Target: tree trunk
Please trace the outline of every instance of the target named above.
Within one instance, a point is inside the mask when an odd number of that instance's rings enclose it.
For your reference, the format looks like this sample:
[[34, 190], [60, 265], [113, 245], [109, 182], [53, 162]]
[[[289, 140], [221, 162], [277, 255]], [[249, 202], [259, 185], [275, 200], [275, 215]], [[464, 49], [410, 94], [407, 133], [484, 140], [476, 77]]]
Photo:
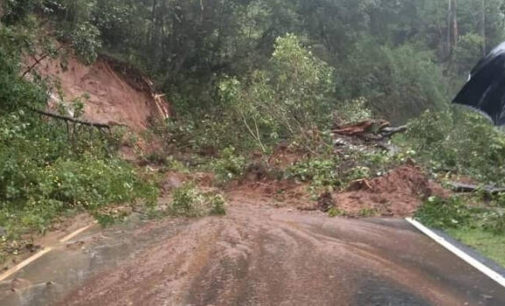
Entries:
[[458, 42], [459, 32], [457, 16], [457, 0], [451, 0], [453, 1], [452, 10], [452, 16], [453, 20], [452, 21], [453, 35], [452, 40], [453, 38], [453, 46], [456, 46]]
[[452, 52], [453, 48], [457, 45], [459, 34], [458, 22], [457, 17], [457, 0], [449, 0], [448, 3], [448, 28], [447, 35], [448, 55], [452, 54]]
[[483, 39], [482, 51], [484, 57], [487, 53], [487, 47], [486, 28], [486, 0], [482, 0], [481, 3], [482, 4], [481, 11], [481, 35]]

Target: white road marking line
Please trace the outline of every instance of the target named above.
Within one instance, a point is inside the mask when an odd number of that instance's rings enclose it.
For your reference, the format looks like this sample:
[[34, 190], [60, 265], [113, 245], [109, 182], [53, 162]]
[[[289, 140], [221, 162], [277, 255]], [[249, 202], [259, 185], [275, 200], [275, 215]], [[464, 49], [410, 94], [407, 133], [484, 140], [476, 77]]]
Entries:
[[63, 243], [68, 241], [76, 236], [81, 233], [87, 230], [96, 224], [98, 223], [96, 221], [89, 225], [79, 229], [61, 239], [60, 242]]
[[24, 261], [8, 270], [2, 274], [0, 276], [0, 282], [4, 281], [6, 279], [15, 273], [19, 271], [31, 263], [53, 250], [54, 249], [50, 247], [46, 247], [48, 248], [45, 248], [41, 251], [30, 257]]
[[[0, 275], [0, 283], [14, 274], [30, 264], [43, 256], [53, 250], [53, 247], [47, 247], [15, 266], [9, 269]], [[79, 234], [87, 230], [98, 223], [93, 221], [93, 223], [77, 230], [61, 239], [60, 242], [65, 243]]]
[[406, 218], [407, 221], [419, 230], [432, 239], [457, 256], [461, 259], [487, 276], [505, 288], [505, 278], [501, 275], [495, 271], [491, 269], [482, 263], [455, 246], [442, 237], [437, 234], [417, 221], [410, 218]]

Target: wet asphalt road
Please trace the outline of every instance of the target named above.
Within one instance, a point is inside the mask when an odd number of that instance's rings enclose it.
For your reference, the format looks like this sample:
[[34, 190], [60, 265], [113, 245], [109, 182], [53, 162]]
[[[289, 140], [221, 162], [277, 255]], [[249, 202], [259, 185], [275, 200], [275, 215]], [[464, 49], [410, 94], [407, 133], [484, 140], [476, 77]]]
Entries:
[[19, 272], [16, 277], [0, 284], [0, 305], [439, 305], [505, 305], [505, 288], [501, 287], [418, 232], [403, 220], [387, 219], [352, 220], [326, 217], [322, 214], [270, 208], [240, 199], [230, 208], [227, 216], [220, 218], [214, 217], [197, 220], [174, 220], [150, 221], [134, 220], [126, 224], [104, 230], [97, 228], [82, 234], [67, 245], [58, 246], [55, 250]]

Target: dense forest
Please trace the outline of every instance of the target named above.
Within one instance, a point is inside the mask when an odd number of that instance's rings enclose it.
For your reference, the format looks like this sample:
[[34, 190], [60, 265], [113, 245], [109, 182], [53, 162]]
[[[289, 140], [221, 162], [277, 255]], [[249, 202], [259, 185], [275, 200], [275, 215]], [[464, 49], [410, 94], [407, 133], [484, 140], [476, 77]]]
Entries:
[[[305, 180], [308, 176], [317, 190], [342, 188], [353, 179], [375, 176], [379, 171], [413, 158], [437, 176], [440, 172], [469, 176], [484, 184], [505, 184], [505, 136], [477, 114], [464, 112], [451, 106], [451, 99], [462, 86], [475, 63], [505, 38], [505, 2], [500, 0], [214, 0], [3, 0], [0, 15], [0, 222], [11, 238], [28, 229], [45, 230], [55, 217], [71, 209], [88, 209], [104, 222], [110, 218], [101, 208], [107, 204], [140, 201], [153, 205], [158, 194], [157, 179], [119, 158], [115, 153], [121, 142], [120, 135], [83, 136], [68, 142], [68, 129], [62, 122], [47, 120], [32, 111], [45, 109], [51, 84], [31, 71], [22, 62], [25, 57], [58, 57], [62, 52], [61, 44], [74, 50], [83, 63], [90, 64], [101, 57], [112, 58], [149, 76], [157, 90], [164, 93], [173, 106], [175, 115], [166, 122], [153, 122], [151, 133], [164, 141], [164, 149], [144, 158], [176, 168], [193, 166], [214, 170], [218, 179], [227, 180], [243, 175], [252, 154], [272, 154], [280, 142], [305, 152], [308, 158], [286, 171], [286, 175]], [[334, 157], [330, 132], [336, 121], [352, 122], [373, 117], [384, 119], [397, 126], [408, 123], [409, 130], [394, 140], [400, 151], [392, 155], [387, 152], [354, 152], [343, 157]], [[433, 200], [455, 217], [432, 221], [441, 226], [453, 226], [456, 218], [462, 226], [474, 219], [458, 200]], [[505, 234], [503, 210], [479, 211], [479, 228]], [[339, 172], [338, 165], [350, 157], [361, 163], [350, 171]], [[439, 213], [429, 207], [422, 212], [430, 220]], [[504, 206], [505, 199], [501, 196], [491, 199], [494, 206]], [[175, 160], [181, 152], [191, 156], [191, 162]]]
[[342, 0], [306, 1], [128, 1], [124, 0], [104, 1], [34, 1], [6, 1], [3, 20], [6, 25], [14, 24], [32, 13], [48, 18], [55, 37], [70, 42], [86, 61], [93, 61], [100, 52], [123, 59], [156, 78], [157, 84], [182, 111], [192, 108], [210, 108], [216, 105], [217, 84], [225, 75], [245, 80], [255, 71], [266, 69], [277, 38], [290, 33], [296, 36], [300, 44], [335, 70], [331, 99], [338, 102], [363, 96], [374, 111], [395, 121], [404, 121], [428, 108], [444, 107], [476, 61], [504, 38], [503, 2], [498, 0], [458, 1], [410, 0], [406, 1], [346, 1]]

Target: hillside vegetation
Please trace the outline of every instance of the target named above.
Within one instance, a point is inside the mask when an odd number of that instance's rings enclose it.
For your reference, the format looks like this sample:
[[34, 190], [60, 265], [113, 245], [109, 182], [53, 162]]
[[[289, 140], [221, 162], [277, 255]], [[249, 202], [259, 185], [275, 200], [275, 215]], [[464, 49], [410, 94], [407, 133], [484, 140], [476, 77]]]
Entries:
[[[479, 115], [450, 106], [450, 100], [465, 81], [474, 63], [505, 37], [505, 5], [499, 0], [476, 1], [463, 0], [440, 1], [434, 0], [379, 1], [357, 0], [171, 0], [2, 0], [0, 35], [0, 221], [3, 250], [16, 250], [15, 240], [33, 230], [44, 231], [59, 216], [70, 211], [90, 211], [105, 223], [114, 219], [105, 207], [112, 205], [147, 205], [155, 216], [161, 176], [168, 171], [205, 171], [215, 173], [215, 186], [223, 187], [256, 171], [259, 176], [277, 180], [293, 180], [307, 184], [308, 192], [316, 199], [325, 194], [345, 190], [357, 180], [378, 178], [395, 167], [408, 163], [419, 164], [430, 178], [442, 183], [463, 178], [480, 185], [505, 185], [505, 135]], [[58, 91], [58, 84], [26, 66], [26, 58], [60, 58], [63, 64], [70, 49], [84, 64], [92, 64], [100, 57], [113, 59], [154, 79], [154, 89], [164, 93], [175, 109], [175, 116], [167, 120], [152, 120], [149, 131], [133, 136], [156, 142], [156, 149], [138, 153], [142, 162], [133, 165], [120, 159], [117, 152], [127, 137], [117, 129], [108, 132], [45, 117], [33, 111], [46, 109], [49, 92]], [[428, 196], [417, 215], [432, 226], [483, 232], [505, 236], [505, 195], [478, 194], [467, 196]], [[373, 118], [386, 119], [394, 125], [407, 124], [407, 131], [378, 146], [349, 146], [344, 153], [336, 153], [332, 131], [336, 126]], [[195, 185], [189, 184], [176, 191], [171, 209], [177, 215], [202, 216], [192, 208], [194, 203], [205, 206], [205, 213], [224, 214], [224, 199], [218, 194], [199, 191]], [[81, 118], [86, 101], [85, 97], [61, 103], [60, 112]], [[286, 165], [278, 166], [271, 162], [280, 149], [298, 157]], [[324, 209], [331, 215], [347, 215], [339, 207]], [[361, 216], [375, 216], [376, 211], [365, 208], [360, 211]], [[145, 163], [155, 167], [159, 172], [144, 168]]]

